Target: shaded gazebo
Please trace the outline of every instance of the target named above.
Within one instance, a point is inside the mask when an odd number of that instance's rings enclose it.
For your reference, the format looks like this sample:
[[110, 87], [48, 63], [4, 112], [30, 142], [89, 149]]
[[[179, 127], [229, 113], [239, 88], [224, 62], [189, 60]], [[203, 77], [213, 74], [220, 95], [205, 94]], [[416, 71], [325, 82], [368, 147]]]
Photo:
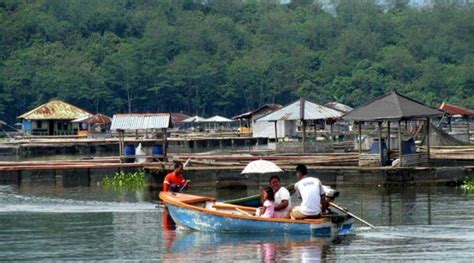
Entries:
[[199, 130], [202, 124], [203, 126], [206, 119], [206, 118], [196, 115], [195, 116], [189, 117], [179, 122], [180, 126], [187, 129], [192, 128], [192, 129], [196, 128]]
[[227, 126], [228, 129], [230, 129], [230, 125], [235, 122], [235, 120], [224, 117], [217, 115], [214, 116], [206, 119], [203, 122], [207, 124], [208, 126], [208, 130], [211, 130], [211, 126], [214, 126], [214, 129], [217, 130], [218, 128], [218, 126]]
[[[431, 117], [443, 115], [443, 112], [393, 91], [385, 95], [370, 101], [360, 106], [343, 116], [344, 120], [357, 122], [358, 126], [359, 160], [359, 164], [361, 164], [361, 160], [364, 156], [361, 151], [362, 133], [361, 128], [362, 122], [376, 122], [378, 125], [378, 156], [369, 156], [372, 160], [376, 160], [383, 166], [384, 155], [382, 140], [382, 126], [383, 122], [387, 122], [387, 137], [390, 137], [390, 125], [393, 121], [398, 123], [398, 158], [400, 162], [400, 166], [404, 166], [425, 160], [428, 161], [430, 157], [429, 123]], [[404, 156], [402, 142], [402, 123], [405, 122], [405, 128], [409, 121], [425, 121], [426, 143], [427, 143], [426, 154], [412, 154]], [[387, 140], [387, 152], [390, 152], [390, 140]]]

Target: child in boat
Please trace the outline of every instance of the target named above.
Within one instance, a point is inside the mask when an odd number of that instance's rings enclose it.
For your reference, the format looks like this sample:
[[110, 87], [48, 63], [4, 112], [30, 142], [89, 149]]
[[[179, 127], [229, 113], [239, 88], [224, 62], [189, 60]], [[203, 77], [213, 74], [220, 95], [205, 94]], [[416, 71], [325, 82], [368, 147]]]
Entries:
[[268, 218], [273, 218], [274, 216], [274, 209], [275, 207], [274, 200], [275, 202], [273, 189], [270, 187], [265, 187], [265, 188], [261, 190], [261, 193], [263, 202], [263, 206], [256, 209], [256, 216]]

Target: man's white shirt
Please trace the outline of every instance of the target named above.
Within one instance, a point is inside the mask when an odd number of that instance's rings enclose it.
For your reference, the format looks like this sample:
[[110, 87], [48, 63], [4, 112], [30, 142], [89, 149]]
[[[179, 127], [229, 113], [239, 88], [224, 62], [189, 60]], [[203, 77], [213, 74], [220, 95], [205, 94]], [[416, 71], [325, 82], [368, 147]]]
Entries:
[[321, 213], [321, 209], [320, 205], [321, 199], [321, 195], [326, 194], [319, 179], [312, 177], [305, 177], [296, 183], [295, 186], [296, 191], [298, 192], [302, 199], [302, 202], [300, 206], [300, 210], [303, 214], [308, 215], [317, 215]]

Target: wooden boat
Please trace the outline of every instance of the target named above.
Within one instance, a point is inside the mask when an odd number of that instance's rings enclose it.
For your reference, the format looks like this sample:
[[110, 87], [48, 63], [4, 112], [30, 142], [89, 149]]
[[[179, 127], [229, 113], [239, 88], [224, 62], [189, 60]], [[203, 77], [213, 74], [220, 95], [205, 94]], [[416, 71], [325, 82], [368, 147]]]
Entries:
[[[259, 194], [230, 200], [223, 201], [225, 203], [244, 206], [257, 207], [262, 206], [261, 197]], [[330, 191], [329, 195], [326, 196], [330, 198], [330, 200], [334, 200], [338, 195], [339, 197], [339, 192], [327, 186], [322, 186], [327, 188], [324, 190]], [[294, 184], [292, 184], [286, 187], [288, 191], [292, 194], [295, 192]]]
[[[232, 204], [237, 205], [244, 206], [257, 207], [262, 206], [261, 197], [258, 193], [257, 195], [253, 195], [251, 196], [245, 197], [229, 200], [224, 201], [224, 203]], [[294, 185], [295, 184], [292, 184], [286, 187], [288, 191], [292, 194], [295, 192]]]
[[351, 217], [346, 215], [332, 214], [319, 219], [311, 219], [297, 220], [274, 218], [263, 218], [254, 216], [255, 208], [251, 207], [233, 205], [220, 202], [216, 202], [215, 198], [168, 192], [161, 192], [159, 196], [165, 202], [172, 219], [179, 225], [188, 228], [201, 231], [218, 232], [231, 232], [250, 233], [255, 232], [268, 233], [305, 234], [318, 237], [333, 237], [350, 233], [352, 229], [353, 221]]

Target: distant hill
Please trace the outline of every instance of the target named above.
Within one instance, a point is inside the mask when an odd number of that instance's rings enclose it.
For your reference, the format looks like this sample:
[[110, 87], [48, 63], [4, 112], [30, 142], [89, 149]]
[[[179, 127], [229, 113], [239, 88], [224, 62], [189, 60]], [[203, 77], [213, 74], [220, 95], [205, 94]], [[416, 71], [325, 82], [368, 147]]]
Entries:
[[416, 8], [404, 1], [386, 1], [391, 5], [380, 5], [373, 1], [338, 0], [330, 12], [312, 1], [300, 0], [285, 4], [270, 0], [242, 0], [204, 1], [194, 0], [130, 1], [126, 0], [24, 1], [6, 0], [0, 2], [0, 118], [14, 124], [17, 116], [53, 98], [62, 99], [93, 113], [99, 112], [111, 115], [120, 112], [183, 112], [189, 115], [216, 115], [231, 116], [254, 109], [266, 103], [286, 104], [301, 96], [321, 104], [334, 100], [353, 107], [393, 89], [426, 103], [436, 106], [445, 100], [457, 105], [474, 108], [474, 11], [472, 5], [436, 4], [429, 8]]

